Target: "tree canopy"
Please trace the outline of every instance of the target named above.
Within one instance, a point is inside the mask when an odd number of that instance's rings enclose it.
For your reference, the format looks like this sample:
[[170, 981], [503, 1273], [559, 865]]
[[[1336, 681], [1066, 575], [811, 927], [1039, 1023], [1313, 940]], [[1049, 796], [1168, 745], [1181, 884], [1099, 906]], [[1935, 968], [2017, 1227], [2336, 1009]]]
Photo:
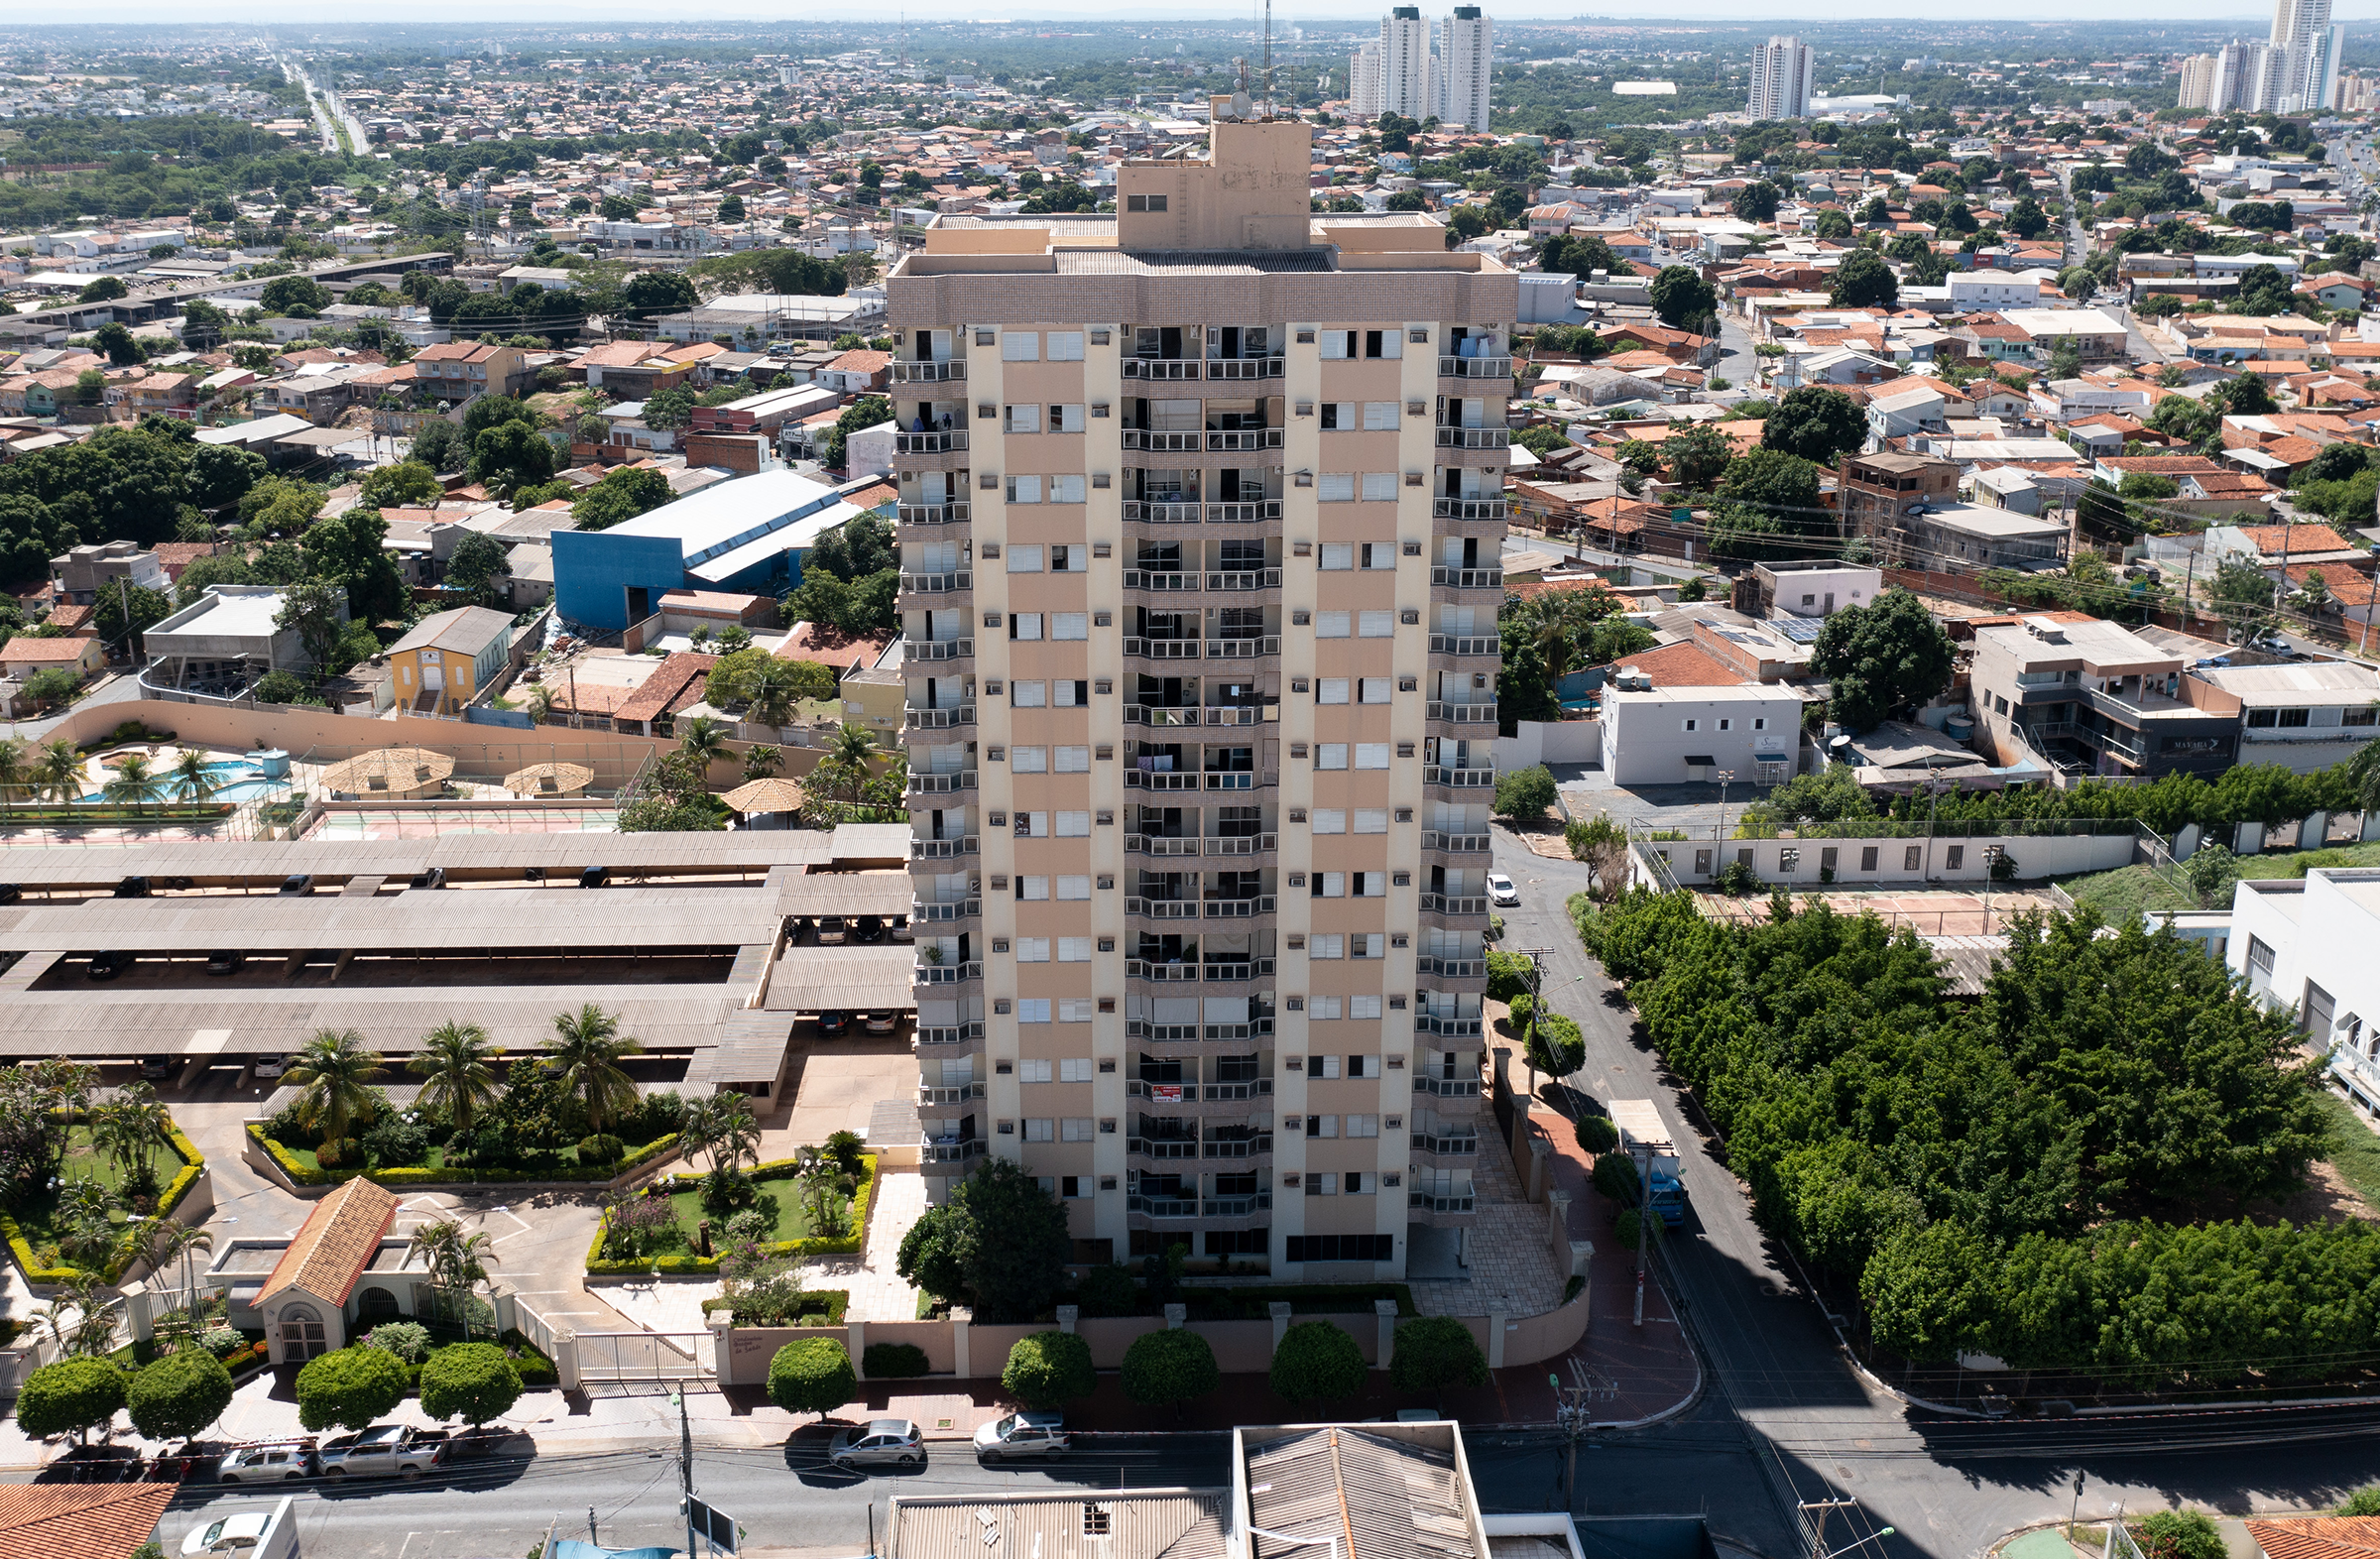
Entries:
[[1916, 595], [1904, 588], [1883, 591], [1869, 605], [1848, 607], [1828, 617], [1813, 648], [1811, 673], [1831, 681], [1830, 710], [1836, 720], [1852, 731], [1865, 731], [1900, 708], [1923, 702], [1950, 686], [1956, 652], [1947, 635]]
[[1845, 454], [1857, 451], [1864, 443], [1867, 431], [1865, 418], [1855, 402], [1839, 390], [1806, 385], [1788, 392], [1770, 412], [1762, 426], [1762, 445], [1831, 468]]

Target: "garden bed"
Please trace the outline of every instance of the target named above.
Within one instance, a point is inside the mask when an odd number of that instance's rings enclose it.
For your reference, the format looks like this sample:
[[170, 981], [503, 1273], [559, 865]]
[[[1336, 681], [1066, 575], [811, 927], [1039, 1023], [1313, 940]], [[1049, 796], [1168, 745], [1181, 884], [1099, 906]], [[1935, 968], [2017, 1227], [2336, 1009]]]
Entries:
[[525, 1183], [605, 1184], [667, 1156], [678, 1144], [674, 1132], [630, 1150], [619, 1161], [597, 1166], [580, 1166], [575, 1144], [550, 1151], [551, 1162], [524, 1167], [462, 1164], [447, 1166], [442, 1148], [433, 1146], [424, 1152], [427, 1164], [321, 1167], [312, 1147], [289, 1144], [268, 1136], [264, 1125], [252, 1122], [246, 1129], [251, 1139], [294, 1186], [333, 1186], [361, 1176], [387, 1186], [428, 1186]]
[[[82, 1270], [60, 1259], [53, 1264], [59, 1233], [55, 1223], [61, 1195], [45, 1183], [27, 1192], [8, 1213], [0, 1214], [0, 1229], [29, 1283], [54, 1284], [72, 1280]], [[204, 1158], [177, 1126], [168, 1125], [165, 1136], [150, 1146], [148, 1164], [159, 1189], [153, 1205], [145, 1208], [129, 1203], [110, 1214], [110, 1223], [125, 1232], [136, 1217], [171, 1216], [203, 1173]], [[121, 1199], [126, 1178], [121, 1167], [94, 1146], [88, 1126], [78, 1121], [68, 1127], [68, 1150], [57, 1178], [62, 1182], [93, 1180]], [[134, 1254], [122, 1245], [99, 1274], [110, 1283], [122, 1272]]]
[[[803, 1290], [798, 1310], [780, 1322], [772, 1322], [771, 1325], [830, 1327], [845, 1325], [850, 1293], [846, 1290]], [[701, 1304], [706, 1317], [714, 1312], [731, 1311], [738, 1301], [730, 1297], [720, 1296], [704, 1299]]]
[[[722, 1220], [713, 1219], [712, 1256], [702, 1257], [695, 1246], [698, 1224], [706, 1217], [700, 1199], [701, 1176], [678, 1172], [648, 1187], [645, 1195], [668, 1201], [679, 1248], [658, 1250], [634, 1258], [604, 1257], [611, 1213], [599, 1220], [586, 1259], [587, 1275], [714, 1275], [720, 1271], [719, 1253], [728, 1245]], [[873, 1194], [878, 1182], [878, 1155], [863, 1152], [858, 1180], [847, 1213], [849, 1233], [831, 1237], [808, 1234], [808, 1216], [792, 1186], [804, 1167], [798, 1159], [774, 1160], [754, 1166], [747, 1177], [777, 1201], [776, 1240], [760, 1243], [765, 1254], [798, 1258], [859, 1253], [864, 1246]], [[803, 1232], [788, 1236], [785, 1231], [796, 1226]]]

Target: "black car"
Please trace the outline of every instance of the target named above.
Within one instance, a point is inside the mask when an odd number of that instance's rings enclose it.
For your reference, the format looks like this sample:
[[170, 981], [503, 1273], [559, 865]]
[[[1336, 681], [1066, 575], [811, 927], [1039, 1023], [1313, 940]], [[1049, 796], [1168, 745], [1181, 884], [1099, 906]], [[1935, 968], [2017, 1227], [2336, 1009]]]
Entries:
[[410, 886], [414, 889], [434, 890], [443, 889], [447, 883], [445, 869], [441, 867], [431, 867], [412, 878]]
[[157, 1056], [143, 1056], [135, 1059], [139, 1077], [153, 1082], [162, 1081], [172, 1076], [177, 1066], [177, 1061], [173, 1058]]
[[579, 886], [583, 889], [599, 889], [605, 886], [608, 876], [607, 868], [599, 866], [591, 866], [583, 869], [579, 876]]
[[226, 976], [237, 972], [244, 966], [244, 954], [234, 950], [219, 950], [209, 954], [203, 970], [208, 976]]
[[127, 876], [118, 882], [112, 896], [117, 899], [144, 899], [151, 896], [151, 882], [146, 876]]
[[314, 892], [313, 879], [309, 874], [293, 874], [285, 879], [278, 891], [281, 896], [303, 896], [310, 895]]
[[86, 971], [88, 978], [94, 981], [114, 980], [133, 961], [131, 955], [112, 951], [90, 954]]
[[875, 915], [863, 915], [856, 918], [853, 925], [853, 936], [858, 942], [871, 944], [881, 942], [886, 938], [887, 930], [883, 919]]
[[818, 1014], [818, 1025], [820, 1033], [825, 1036], [838, 1036], [848, 1031], [853, 1017], [848, 1011], [831, 1011]]

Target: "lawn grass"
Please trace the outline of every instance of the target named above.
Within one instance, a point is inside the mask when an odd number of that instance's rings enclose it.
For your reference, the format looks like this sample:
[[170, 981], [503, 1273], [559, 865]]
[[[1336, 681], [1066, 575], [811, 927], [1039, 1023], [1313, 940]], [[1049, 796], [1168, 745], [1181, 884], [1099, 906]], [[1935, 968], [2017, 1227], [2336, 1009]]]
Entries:
[[2111, 871], [2067, 878], [2060, 883], [2080, 907], [2094, 908], [2107, 923], [2116, 924], [2138, 920], [2144, 912], [2187, 911], [2200, 907], [2192, 896], [2176, 889], [2167, 878], [2145, 865], [2133, 865]]
[[[778, 1179], [755, 1182], [763, 1198], [775, 1200], [777, 1215], [774, 1232], [767, 1238], [773, 1241], [783, 1242], [807, 1238], [814, 1232], [806, 1209], [801, 1205], [797, 1179]], [[697, 1225], [708, 1216], [702, 1206], [699, 1187], [673, 1193], [667, 1199], [688, 1248], [694, 1248]], [[714, 1247], [724, 1238], [725, 1218], [712, 1218]]]
[[[78, 1124], [69, 1129], [67, 1154], [59, 1175], [60, 1181], [94, 1180], [113, 1192], [121, 1192], [125, 1178], [105, 1154], [94, 1149], [88, 1128]], [[52, 1222], [58, 1198], [45, 1183], [29, 1191], [11, 1211], [30, 1245], [38, 1249], [56, 1241]], [[162, 1193], [183, 1166], [183, 1159], [171, 1144], [160, 1139], [149, 1146], [149, 1159], [158, 1193]], [[121, 1212], [112, 1218], [120, 1227], [127, 1219]]]
[[2380, 1207], [2380, 1138], [2345, 1101], [2325, 1088], [2318, 1094], [2330, 1126], [2330, 1141], [2326, 1159], [2356, 1192], [2375, 1205]]

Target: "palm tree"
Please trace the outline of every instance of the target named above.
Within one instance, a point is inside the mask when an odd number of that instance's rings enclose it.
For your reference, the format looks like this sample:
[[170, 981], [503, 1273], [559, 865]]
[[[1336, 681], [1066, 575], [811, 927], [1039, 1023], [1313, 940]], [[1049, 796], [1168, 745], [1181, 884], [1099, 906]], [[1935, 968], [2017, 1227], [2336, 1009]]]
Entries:
[[858, 800], [863, 787], [873, 776], [871, 764], [879, 751], [874, 733], [862, 725], [846, 722], [838, 728], [824, 755], [808, 776], [808, 786], [828, 799], [849, 802]]
[[201, 751], [186, 746], [178, 749], [170, 771], [170, 786], [178, 798], [191, 801], [204, 801], [218, 787], [208, 768], [209, 760]]
[[710, 716], [695, 716], [681, 728], [680, 751], [705, 767], [727, 754], [728, 729], [725, 723]]
[[153, 1146], [161, 1139], [171, 1117], [146, 1082], [136, 1082], [121, 1089], [115, 1098], [89, 1110], [89, 1131], [95, 1145], [104, 1150], [127, 1186], [145, 1182]]
[[101, 792], [106, 800], [119, 804], [128, 804], [137, 809], [161, 801], [166, 793], [166, 779], [152, 770], [152, 760], [145, 754], [133, 753], [116, 760], [111, 777], [103, 783]]
[[583, 1100], [591, 1131], [600, 1131], [638, 1099], [636, 1084], [617, 1064], [621, 1057], [643, 1051], [640, 1040], [620, 1034], [616, 1018], [589, 1002], [576, 1011], [556, 1014], [552, 1021], [556, 1034], [545, 1042], [563, 1086]]
[[710, 1145], [714, 1164], [732, 1169], [747, 1160], [758, 1163], [760, 1131], [749, 1097], [740, 1093], [716, 1094], [703, 1103], [710, 1106], [714, 1124], [714, 1135]]
[[1544, 665], [1548, 682], [1558, 681], [1568, 670], [1573, 649], [1573, 642], [1566, 619], [1565, 605], [1560, 592], [1547, 592], [1529, 602], [1524, 614]]
[[799, 702], [797, 692], [798, 676], [790, 662], [773, 658], [760, 667], [750, 682], [749, 716], [756, 723], [778, 731], [792, 719]]
[[346, 1139], [351, 1125], [369, 1118], [376, 1106], [367, 1085], [383, 1073], [382, 1056], [366, 1046], [361, 1034], [352, 1029], [317, 1031], [298, 1053], [297, 1062], [285, 1074], [288, 1081], [302, 1087], [297, 1102], [298, 1120], [310, 1129], [318, 1130], [325, 1140]]
[[771, 777], [780, 772], [782, 768], [782, 756], [779, 748], [770, 745], [757, 745], [746, 752], [743, 771], [746, 780], [755, 780]]
[[42, 747], [37, 770], [39, 790], [57, 803], [67, 803], [80, 799], [85, 781], [83, 757], [70, 740], [59, 738]]
[[722, 1094], [692, 1100], [684, 1106], [678, 1131], [678, 1151], [690, 1164], [700, 1154], [707, 1152], [713, 1154], [713, 1167], [719, 1166], [718, 1150], [721, 1122], [717, 1106]]
[[33, 772], [28, 762], [28, 748], [24, 742], [14, 737], [0, 738], [0, 806], [8, 805], [20, 798], [17, 792], [24, 791], [30, 794]]
[[540, 724], [545, 723], [551, 716], [556, 696], [550, 686], [540, 684], [532, 688], [526, 697], [526, 707], [534, 722]]
[[149, 1253], [152, 1270], [158, 1270], [178, 1259], [182, 1266], [183, 1306], [195, 1324], [198, 1306], [191, 1257], [194, 1252], [212, 1252], [212, 1234], [202, 1227], [185, 1224], [171, 1217], [156, 1217], [145, 1221], [141, 1228], [142, 1243]]
[[500, 1092], [491, 1062], [496, 1050], [488, 1033], [480, 1024], [449, 1020], [436, 1026], [424, 1037], [423, 1048], [410, 1062], [407, 1070], [425, 1080], [419, 1102], [424, 1106], [445, 1108], [458, 1132], [468, 1131], [477, 1112], [494, 1104]]

